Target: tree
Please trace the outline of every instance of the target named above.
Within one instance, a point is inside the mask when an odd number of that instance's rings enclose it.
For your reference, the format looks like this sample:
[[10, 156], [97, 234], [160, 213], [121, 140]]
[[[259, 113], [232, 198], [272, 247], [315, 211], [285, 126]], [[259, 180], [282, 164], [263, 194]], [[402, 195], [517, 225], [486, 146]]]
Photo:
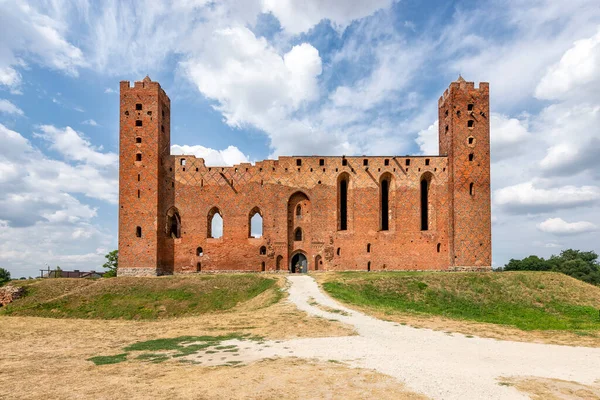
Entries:
[[3, 268], [0, 268], [0, 286], [4, 285], [6, 283], [11, 280], [10, 273], [9, 271]]
[[105, 257], [107, 261], [103, 266], [103, 268], [108, 270], [104, 275], [104, 277], [116, 277], [117, 275], [118, 263], [118, 250], [114, 250], [105, 255]]
[[552, 255], [548, 260], [533, 255], [520, 260], [511, 259], [504, 267], [504, 271], [547, 271], [560, 272], [591, 284], [600, 285], [600, 265], [598, 262], [598, 255], [593, 251], [584, 251], [568, 249], [561, 252], [560, 255]]

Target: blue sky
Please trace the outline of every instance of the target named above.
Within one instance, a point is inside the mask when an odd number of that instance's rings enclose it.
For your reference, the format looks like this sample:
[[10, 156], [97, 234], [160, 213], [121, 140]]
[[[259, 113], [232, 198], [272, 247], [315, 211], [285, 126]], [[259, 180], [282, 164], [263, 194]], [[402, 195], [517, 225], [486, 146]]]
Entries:
[[35, 276], [46, 264], [67, 269], [100, 269], [106, 252], [117, 247], [118, 82], [140, 80], [147, 74], [165, 88], [172, 101], [172, 152], [193, 153], [215, 166], [284, 155], [437, 154], [437, 98], [459, 73], [472, 82], [489, 81], [491, 89], [493, 249], [494, 266], [531, 254], [548, 256], [569, 247], [599, 252], [600, 200], [600, 9], [596, 1], [521, 0], [461, 1], [327, 0], [161, 1], [0, 1], [0, 264], [16, 276]]

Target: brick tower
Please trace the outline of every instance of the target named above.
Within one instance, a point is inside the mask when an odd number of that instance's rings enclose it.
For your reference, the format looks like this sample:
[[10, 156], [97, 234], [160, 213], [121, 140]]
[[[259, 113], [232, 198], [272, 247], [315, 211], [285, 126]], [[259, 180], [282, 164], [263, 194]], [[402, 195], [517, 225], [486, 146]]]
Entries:
[[163, 273], [159, 257], [162, 238], [160, 234], [165, 223], [161, 220], [164, 197], [161, 192], [159, 183], [165, 180], [163, 164], [170, 154], [170, 100], [159, 84], [147, 77], [131, 86], [129, 81], [120, 81], [120, 155], [119, 178], [120, 186], [119, 204], [119, 263], [124, 266], [118, 270], [118, 275], [159, 275]]
[[466, 82], [461, 76], [457, 81], [452, 82], [439, 101], [439, 155], [447, 155], [449, 172], [448, 179], [449, 209], [451, 214], [448, 221], [449, 251], [449, 267], [456, 270], [491, 267], [491, 208], [490, 185], [490, 132], [489, 109], [489, 84], [482, 81], [477, 89], [473, 82]]

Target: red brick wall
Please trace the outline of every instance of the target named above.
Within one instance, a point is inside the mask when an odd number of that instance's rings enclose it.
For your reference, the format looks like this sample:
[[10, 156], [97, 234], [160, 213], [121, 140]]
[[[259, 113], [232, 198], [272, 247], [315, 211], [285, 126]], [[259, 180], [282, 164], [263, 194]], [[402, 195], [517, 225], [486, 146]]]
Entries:
[[[472, 82], [461, 80], [451, 83], [450, 87], [439, 100], [439, 132], [440, 154], [447, 155], [450, 174], [448, 185], [450, 208], [453, 212], [453, 216], [449, 222], [451, 257], [452, 266], [458, 269], [465, 268], [491, 267], [490, 149], [489, 94], [489, 84], [481, 82], [477, 89]], [[472, 120], [472, 127], [468, 125]]]
[[[309, 270], [366, 270], [370, 262], [370, 270], [448, 270], [457, 266], [490, 267], [489, 235], [484, 229], [489, 226], [489, 129], [477, 124], [473, 129], [456, 130], [456, 135], [477, 134], [477, 161], [482, 169], [488, 166], [483, 178], [476, 180], [477, 190], [475, 198], [464, 198], [463, 187], [475, 174], [472, 166], [459, 160], [459, 153], [467, 151], [455, 145], [452, 155], [425, 157], [286, 157], [230, 167], [205, 167], [204, 160], [189, 156], [168, 156], [168, 98], [161, 89], [141, 88], [143, 95], [127, 84], [121, 88], [121, 150], [120, 274], [179, 273], [196, 272], [200, 263], [202, 271], [261, 271], [263, 262], [267, 271], [276, 270], [278, 257], [282, 259], [280, 269], [287, 270], [293, 254], [300, 251], [307, 256]], [[150, 123], [143, 134], [157, 137], [140, 165], [130, 161], [138, 147], [129, 143], [135, 128], [122, 113], [138, 100], [167, 109], [164, 121], [157, 121], [165, 126], [165, 134]], [[340, 176], [348, 176], [347, 231], [338, 230], [339, 199], [338, 188]], [[430, 180], [428, 231], [421, 231], [420, 182], [424, 176]], [[381, 201], [380, 184], [383, 176], [390, 178], [388, 231], [381, 231]], [[223, 235], [220, 239], [208, 238], [208, 214], [216, 206], [223, 216]], [[174, 238], [167, 235], [166, 216], [170, 207], [176, 207], [181, 219], [181, 238]], [[263, 219], [263, 237], [249, 238], [249, 216], [257, 207]], [[137, 198], [137, 172], [139, 168], [154, 171], [153, 178], [142, 182], [148, 197]], [[135, 238], [135, 227], [140, 224], [155, 236]], [[293, 235], [297, 226], [303, 229], [302, 241], [295, 241]], [[477, 223], [473, 234], [468, 234], [469, 226], [476, 218], [488, 218]], [[451, 166], [465, 176], [456, 180], [450, 176]], [[470, 254], [473, 243], [487, 243], [476, 249], [478, 254]], [[302, 205], [302, 215], [299, 219], [295, 213], [297, 204]], [[452, 212], [452, 202], [459, 205], [457, 214]], [[267, 248], [266, 254], [260, 255], [261, 245]], [[200, 257], [196, 251], [199, 246], [204, 250]], [[485, 106], [477, 101], [477, 112]], [[457, 96], [453, 104], [465, 101]], [[459, 243], [456, 251], [452, 247], [453, 243]]]

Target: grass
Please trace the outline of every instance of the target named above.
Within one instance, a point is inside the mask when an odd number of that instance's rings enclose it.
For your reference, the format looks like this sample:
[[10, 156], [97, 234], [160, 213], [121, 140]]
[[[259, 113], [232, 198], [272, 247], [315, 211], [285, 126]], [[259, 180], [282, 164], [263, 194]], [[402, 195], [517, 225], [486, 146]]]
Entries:
[[576, 280], [560, 273], [538, 272], [466, 273], [416, 273], [388, 272], [384, 273], [341, 273], [333, 276], [322, 285], [330, 295], [344, 302], [384, 312], [437, 315], [449, 318], [513, 326], [523, 330], [565, 330], [573, 332], [582, 332], [600, 329], [600, 288]]
[[246, 301], [275, 286], [276, 280], [251, 274], [147, 278], [125, 278], [102, 279], [94, 281], [73, 279], [48, 279], [22, 283], [26, 290], [26, 295], [8, 306], [0, 310], [0, 315], [34, 316], [60, 318], [147, 320], [195, 315], [230, 309], [239, 303]]
[[122, 353], [124, 354], [120, 354], [111, 356], [98, 356], [89, 358], [88, 361], [92, 361], [96, 365], [101, 365], [116, 364], [125, 361], [128, 354], [126, 353]]
[[87, 359], [97, 365], [114, 364], [126, 361], [128, 356], [131, 352], [143, 352], [136, 357], [137, 360], [146, 361], [153, 363], [160, 363], [175, 358], [187, 356], [198, 353], [200, 350], [209, 349], [204, 352], [208, 354], [218, 353], [213, 349], [220, 349], [226, 352], [238, 352], [237, 346], [233, 345], [220, 346], [220, 342], [233, 339], [244, 340], [262, 341], [264, 338], [248, 334], [232, 333], [232, 334], [217, 336], [183, 336], [172, 338], [164, 338], [145, 341], [132, 344], [122, 349], [127, 353], [110, 356], [98, 356]]

